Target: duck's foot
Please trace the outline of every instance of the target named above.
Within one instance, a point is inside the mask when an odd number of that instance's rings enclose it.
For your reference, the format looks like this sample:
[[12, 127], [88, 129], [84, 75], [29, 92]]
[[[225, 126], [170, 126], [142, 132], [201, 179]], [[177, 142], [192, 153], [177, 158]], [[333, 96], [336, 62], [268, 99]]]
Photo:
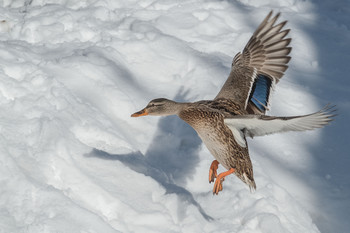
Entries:
[[235, 172], [235, 170], [236, 169], [232, 168], [231, 169], [225, 172], [221, 173], [218, 175], [216, 180], [214, 184], [213, 193], [214, 194], [218, 195], [218, 194], [223, 188], [222, 183], [225, 179], [226, 176], [231, 174]]
[[214, 160], [211, 164], [209, 171], [209, 183], [214, 182], [214, 181], [217, 176], [217, 171], [219, 162], [216, 160]]

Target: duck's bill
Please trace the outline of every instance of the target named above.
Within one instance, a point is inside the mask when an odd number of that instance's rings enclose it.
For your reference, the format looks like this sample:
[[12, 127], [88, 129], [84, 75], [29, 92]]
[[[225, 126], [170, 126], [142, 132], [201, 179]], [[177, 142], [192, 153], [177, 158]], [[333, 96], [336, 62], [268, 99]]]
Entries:
[[144, 116], [148, 115], [148, 113], [146, 109], [144, 109], [142, 110], [137, 112], [131, 115], [131, 117], [137, 117]]

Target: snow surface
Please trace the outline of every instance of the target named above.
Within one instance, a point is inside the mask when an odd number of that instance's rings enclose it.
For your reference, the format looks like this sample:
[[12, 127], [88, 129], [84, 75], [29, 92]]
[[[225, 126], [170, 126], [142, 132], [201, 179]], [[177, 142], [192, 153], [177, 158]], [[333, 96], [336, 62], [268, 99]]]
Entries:
[[[350, 65], [350, 5], [348, 1], [275, 0], [201, 1], [142, 0], [138, 1], [91, 0], [1, 0], [0, 7], [0, 232], [275, 232], [347, 232], [350, 228], [350, 175], [349, 136], [350, 100], [349, 82]], [[224, 181], [224, 190], [217, 196], [212, 195], [212, 184], [208, 183], [208, 168], [213, 158], [190, 127], [176, 117], [159, 118], [155, 117], [130, 118], [130, 114], [142, 108], [153, 98], [162, 97], [184, 101], [211, 99], [216, 95], [228, 75], [232, 58], [245, 44], [259, 23], [271, 9], [282, 12], [281, 20], [288, 20], [293, 49], [290, 67], [272, 96], [271, 115], [294, 115], [314, 112], [329, 102], [337, 105], [339, 115], [330, 126], [313, 132], [284, 134], [258, 138], [248, 141], [258, 190], [252, 195], [246, 186], [233, 175]]]

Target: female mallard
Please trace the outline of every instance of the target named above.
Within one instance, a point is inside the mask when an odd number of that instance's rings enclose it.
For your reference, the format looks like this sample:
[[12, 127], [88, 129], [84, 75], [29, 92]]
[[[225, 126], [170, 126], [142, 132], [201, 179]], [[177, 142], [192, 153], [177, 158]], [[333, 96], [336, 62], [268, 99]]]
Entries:
[[[271, 18], [272, 10], [257, 29], [245, 47], [243, 53], [239, 53], [234, 57], [230, 75], [217, 96], [212, 100], [189, 103], [180, 103], [162, 98], [152, 100], [144, 109], [131, 115], [133, 117], [149, 115], [163, 116], [170, 115], [177, 115], [195, 129], [201, 139], [215, 158], [210, 167], [209, 174], [209, 182], [215, 181], [213, 191], [214, 195], [222, 190], [222, 184], [225, 176], [233, 173], [252, 189], [257, 189], [253, 175], [253, 170], [248, 151], [246, 136], [255, 137], [280, 132], [309, 130], [322, 127], [330, 122], [333, 115], [330, 107], [326, 107], [318, 112], [308, 115], [289, 117], [281, 117], [265, 116], [272, 86], [279, 81], [288, 67], [287, 63], [292, 59], [287, 55], [291, 52], [290, 38], [285, 39], [290, 29], [281, 31], [286, 21], [275, 25], [279, 14]], [[217, 169], [220, 162], [228, 171], [217, 175]]]

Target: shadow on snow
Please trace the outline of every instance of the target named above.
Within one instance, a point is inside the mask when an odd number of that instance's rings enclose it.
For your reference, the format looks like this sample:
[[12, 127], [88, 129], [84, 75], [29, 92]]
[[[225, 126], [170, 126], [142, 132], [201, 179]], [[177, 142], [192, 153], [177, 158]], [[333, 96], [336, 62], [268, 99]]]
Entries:
[[[121, 162], [126, 166], [135, 171], [151, 177], [165, 188], [167, 194], [176, 194], [185, 205], [191, 204], [197, 207], [198, 210], [207, 221], [214, 219], [206, 214], [200, 205], [189, 191], [180, 186], [193, 174], [193, 170], [199, 161], [199, 157], [198, 153], [201, 143], [200, 139], [192, 128], [176, 116], [162, 117], [158, 124], [158, 129], [145, 155], [140, 152], [125, 154], [112, 154], [99, 150], [95, 149], [90, 153], [85, 156], [90, 157], [95, 157], [108, 160], [117, 160]], [[187, 93], [181, 89], [174, 99], [177, 101], [185, 101]]]

